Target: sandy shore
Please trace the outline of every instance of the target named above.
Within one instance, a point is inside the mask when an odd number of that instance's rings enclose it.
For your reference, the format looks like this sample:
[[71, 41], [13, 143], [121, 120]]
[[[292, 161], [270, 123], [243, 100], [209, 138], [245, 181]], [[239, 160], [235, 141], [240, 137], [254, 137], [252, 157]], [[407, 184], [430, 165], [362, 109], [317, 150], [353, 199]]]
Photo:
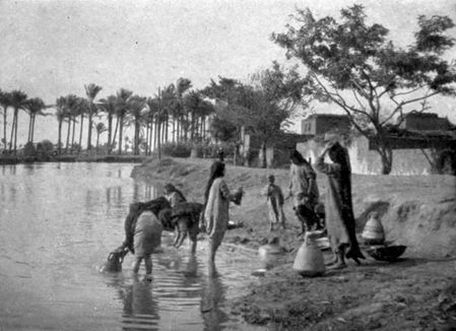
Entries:
[[[267, 220], [265, 198], [259, 194], [267, 182], [267, 175], [274, 174], [277, 182], [284, 190], [288, 184], [288, 169], [261, 169], [232, 166], [228, 163], [226, 177], [230, 189], [235, 189], [242, 186], [246, 193], [241, 206], [233, 206], [230, 211], [231, 221], [244, 223], [244, 227], [229, 231], [224, 241], [256, 249], [274, 236], [278, 236], [286, 252], [283, 259], [284, 263], [268, 271], [259, 284], [253, 286], [250, 292], [230, 303], [232, 314], [240, 315], [249, 323], [266, 325], [273, 330], [365, 330], [369, 329], [390, 330], [450, 330], [456, 327], [456, 284], [454, 275], [456, 271], [456, 178], [449, 176], [353, 176], [353, 198], [358, 231], [362, 231], [368, 212], [375, 210], [380, 213], [388, 240], [407, 245], [407, 250], [402, 259], [394, 263], [376, 261], [367, 255], [361, 266], [349, 263], [348, 268], [340, 271], [329, 271], [322, 277], [305, 279], [292, 270], [292, 264], [297, 250], [303, 241], [296, 236], [300, 227], [288, 202], [284, 208], [288, 223], [288, 229], [270, 233]], [[134, 169], [131, 176], [157, 185], [169, 181], [175, 183], [191, 201], [201, 201], [212, 160], [190, 159], [175, 159], [149, 160]], [[318, 182], [321, 192], [325, 191], [325, 175], [319, 175]]]

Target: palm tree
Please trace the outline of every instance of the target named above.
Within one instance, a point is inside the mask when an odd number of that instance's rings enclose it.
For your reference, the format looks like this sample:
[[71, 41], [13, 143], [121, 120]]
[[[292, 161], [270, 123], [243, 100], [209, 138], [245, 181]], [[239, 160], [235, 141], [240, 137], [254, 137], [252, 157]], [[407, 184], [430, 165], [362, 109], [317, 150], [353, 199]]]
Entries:
[[[76, 116], [78, 116], [78, 98], [75, 94], [70, 94], [65, 97], [65, 114], [68, 121], [67, 133], [66, 146], [65, 150], [67, 153], [70, 146], [71, 126], [76, 119]], [[73, 126], [73, 134], [74, 132], [74, 124]]]
[[181, 118], [181, 126], [183, 129], [184, 139], [187, 140], [188, 120], [188, 113], [187, 113], [184, 105], [183, 98], [184, 93], [192, 87], [192, 85], [191, 80], [190, 80], [186, 78], [179, 78], [176, 83], [176, 92], [178, 112]]
[[60, 156], [61, 152], [62, 142], [61, 143], [62, 125], [64, 120], [66, 116], [66, 101], [65, 97], [59, 97], [56, 101], [56, 106], [55, 104], [56, 110], [56, 115], [58, 123], [58, 153]]
[[109, 155], [110, 154], [113, 146], [112, 147], [113, 136], [112, 138], [113, 124], [113, 119], [116, 113], [116, 105], [117, 99], [115, 95], [111, 95], [105, 99], [101, 99], [99, 104], [98, 105], [98, 106], [101, 110], [107, 114], [108, 124], [108, 139], [107, 143], [108, 149], [107, 151]]
[[10, 93], [6, 92], [4, 92], [0, 90], [0, 105], [3, 109], [3, 145], [5, 150], [7, 147], [7, 110], [10, 105]]
[[141, 123], [143, 119], [143, 112], [145, 108], [146, 104], [146, 98], [135, 95], [130, 98], [129, 107], [129, 114], [134, 124], [134, 155], [139, 155], [139, 146]]
[[[24, 109], [27, 103], [27, 95], [23, 92], [19, 90], [13, 90], [10, 95], [10, 99], [11, 105], [12, 106], [14, 110], [13, 123], [11, 131], [10, 148], [9, 146], [10, 153], [12, 149], [16, 154], [17, 148], [17, 141], [18, 117], [19, 111], [20, 109]], [[14, 149], [13, 148], [14, 144]]]
[[99, 140], [100, 136], [103, 132], [107, 131], [105, 124], [102, 122], [100, 122], [95, 125], [95, 127], [97, 136], [96, 141], [96, 149], [98, 153], [99, 147]]
[[123, 127], [124, 125], [125, 117], [128, 113], [129, 109], [129, 102], [133, 92], [122, 88], [117, 92], [116, 99], [116, 106], [117, 122], [116, 126], [119, 125], [119, 145], [118, 154], [120, 155], [122, 152]]
[[[152, 140], [154, 140], [154, 146], [156, 143], [156, 139], [153, 139], [153, 133], [155, 133], [155, 138], [156, 136], [156, 130], [157, 124], [156, 126], [158, 115], [159, 109], [158, 98], [153, 98], [149, 97], [146, 101], [146, 106], [147, 104], [148, 110], [145, 117], [148, 129], [148, 137], [147, 141], [148, 147], [149, 156], [150, 155], [152, 151]], [[154, 128], [154, 123], [155, 125], [155, 131]], [[150, 125], [150, 130], [149, 128]]]
[[91, 141], [93, 121], [93, 114], [96, 109], [94, 105], [94, 100], [99, 92], [103, 89], [99, 86], [95, 84], [91, 83], [92, 84], [86, 85], [84, 86], [89, 104], [89, 116], [88, 133], [87, 150], [91, 150]]
[[79, 97], [78, 104], [78, 111], [80, 118], [80, 124], [79, 143], [79, 149], [82, 150], [82, 143], [83, 131], [83, 127], [84, 119], [85, 115], [89, 113], [89, 101], [81, 97]]
[[42, 99], [38, 98], [31, 98], [33, 99], [29, 99], [25, 107], [28, 111], [30, 116], [29, 125], [28, 142], [32, 142], [33, 144], [34, 136], [34, 132], [36, 117], [38, 115], [46, 115], [42, 112], [46, 107]]

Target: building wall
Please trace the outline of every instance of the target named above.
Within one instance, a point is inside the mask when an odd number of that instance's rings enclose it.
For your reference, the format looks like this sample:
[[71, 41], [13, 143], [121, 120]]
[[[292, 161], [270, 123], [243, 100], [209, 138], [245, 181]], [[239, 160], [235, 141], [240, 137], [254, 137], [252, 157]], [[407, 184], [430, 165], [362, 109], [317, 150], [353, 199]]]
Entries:
[[346, 131], [350, 128], [350, 123], [349, 119], [345, 116], [337, 116], [331, 117], [316, 117], [316, 132], [313, 134], [319, 135], [324, 134], [330, 132], [336, 132], [334, 131], [341, 132]]
[[450, 127], [448, 120], [445, 118], [438, 117], [438, 115], [433, 113], [420, 113], [418, 114], [410, 114], [406, 116], [405, 120], [401, 123], [400, 127], [404, 129], [411, 130], [421, 131], [434, 130], [448, 130]]
[[[363, 137], [358, 137], [353, 139], [348, 149], [353, 174], [381, 174], [381, 159], [378, 153], [373, 150], [369, 150], [369, 143], [367, 138]], [[418, 175], [429, 174], [431, 167], [429, 163], [421, 150], [417, 149], [403, 149], [399, 150], [393, 150], [393, 162], [391, 175]], [[311, 163], [315, 163], [316, 159], [320, 154], [324, 147], [324, 143], [318, 143], [312, 140], [306, 142], [297, 144], [297, 149], [306, 159], [311, 161]], [[430, 153], [429, 149], [424, 152]], [[330, 162], [328, 158], [325, 162]]]

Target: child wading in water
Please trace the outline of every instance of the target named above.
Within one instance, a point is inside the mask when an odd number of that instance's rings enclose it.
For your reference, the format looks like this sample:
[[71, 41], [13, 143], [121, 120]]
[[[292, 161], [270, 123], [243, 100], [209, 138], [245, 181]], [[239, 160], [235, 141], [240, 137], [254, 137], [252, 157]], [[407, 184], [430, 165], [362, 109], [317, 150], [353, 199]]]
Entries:
[[274, 224], [278, 224], [280, 226], [285, 230], [285, 223], [286, 219], [283, 211], [284, 197], [281, 188], [275, 184], [275, 178], [273, 174], [267, 177], [269, 182], [264, 190], [264, 194], [265, 194], [267, 198], [267, 202], [269, 213], [268, 213], [270, 224], [270, 231], [274, 231]]

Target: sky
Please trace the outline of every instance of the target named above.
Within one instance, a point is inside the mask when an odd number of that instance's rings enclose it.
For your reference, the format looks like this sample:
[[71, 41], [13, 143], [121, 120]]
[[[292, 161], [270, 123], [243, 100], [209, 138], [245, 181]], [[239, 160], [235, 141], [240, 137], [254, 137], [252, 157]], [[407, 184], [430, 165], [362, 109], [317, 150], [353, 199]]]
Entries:
[[[456, 3], [451, 0], [371, 0], [365, 1], [343, 0], [320, 1], [302, 0], [185, 0], [153, 0], [145, 1], [121, 0], [59, 1], [55, 0], [25, 1], [0, 0], [0, 89], [8, 91], [15, 89], [23, 90], [30, 97], [40, 97], [48, 104], [53, 104], [57, 98], [68, 94], [85, 95], [84, 85], [94, 83], [102, 87], [99, 97], [105, 97], [124, 87], [139, 95], [154, 96], [158, 88], [173, 83], [181, 76], [192, 80], [194, 88], [202, 88], [220, 76], [244, 80], [252, 73], [270, 66], [273, 60], [285, 62], [284, 51], [270, 40], [271, 32], [283, 32], [296, 8], [310, 8], [317, 18], [329, 15], [338, 17], [340, 9], [356, 3], [363, 4], [369, 20], [383, 25], [390, 30], [390, 36], [397, 45], [406, 46], [411, 43], [418, 15], [449, 15], [456, 23]], [[37, 118], [36, 140], [46, 139], [57, 140], [56, 118]], [[455, 99], [441, 98], [434, 102], [435, 109], [456, 122]], [[319, 105], [316, 110], [332, 111], [335, 106]], [[450, 59], [456, 58], [456, 47], [445, 55]], [[19, 121], [26, 127], [28, 118], [23, 114]], [[456, 29], [452, 29], [451, 34], [456, 38]], [[19, 142], [26, 139], [25, 131]]]

